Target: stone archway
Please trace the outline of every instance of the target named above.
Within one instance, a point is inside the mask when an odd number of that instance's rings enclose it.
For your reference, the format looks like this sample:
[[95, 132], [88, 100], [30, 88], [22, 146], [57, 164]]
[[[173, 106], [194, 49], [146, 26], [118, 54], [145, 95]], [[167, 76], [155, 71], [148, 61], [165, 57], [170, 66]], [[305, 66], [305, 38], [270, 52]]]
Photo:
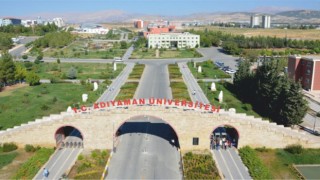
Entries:
[[227, 143], [230, 146], [232, 146], [236, 148], [238, 147], [240, 136], [238, 129], [231, 125], [227, 124], [222, 124], [224, 125], [220, 125], [214, 128], [213, 129], [212, 133], [210, 135], [210, 147], [211, 149], [215, 147], [219, 142], [220, 139]]
[[74, 127], [74, 126], [69, 125], [65, 125], [58, 128], [55, 133], [54, 137], [56, 141], [56, 147], [83, 147], [83, 134], [79, 129]]

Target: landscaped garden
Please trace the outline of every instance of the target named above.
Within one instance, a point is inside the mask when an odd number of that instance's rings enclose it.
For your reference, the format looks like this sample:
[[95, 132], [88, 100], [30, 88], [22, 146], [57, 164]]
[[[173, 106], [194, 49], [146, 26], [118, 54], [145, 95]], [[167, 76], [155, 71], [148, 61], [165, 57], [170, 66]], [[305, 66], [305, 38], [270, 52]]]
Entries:
[[187, 152], [183, 157], [183, 162], [184, 168], [183, 166], [184, 174], [184, 179], [222, 179], [219, 175], [218, 170], [213, 159], [211, 154], [209, 152], [198, 154], [197, 154], [191, 152]]
[[185, 100], [189, 101], [191, 100], [188, 91], [188, 89], [182, 78], [182, 75], [179, 68], [177, 64], [169, 64], [168, 67], [169, 71], [170, 85], [172, 93], [173, 99]]
[[130, 45], [125, 42], [95, 42], [89, 39], [80, 39], [73, 42], [69, 45], [63, 48], [49, 48], [44, 50], [44, 56], [50, 57], [61, 58], [72, 58], [93, 59], [112, 59], [115, 57], [122, 57]]
[[[188, 66], [191, 71], [193, 75], [196, 79], [213, 79], [230, 78], [232, 77], [228, 74], [227, 74], [221, 70], [210, 60], [203, 62], [196, 62], [196, 67], [194, 67], [194, 62], [188, 62]], [[201, 66], [202, 70], [202, 71], [200, 74], [198, 71], [198, 67]]]
[[113, 79], [113, 78], [118, 76], [118, 74], [122, 71], [125, 66], [125, 64], [117, 64], [117, 69], [115, 72], [113, 69], [113, 64], [111, 63], [104, 63], [106, 64], [98, 63], [45, 63], [35, 64], [29, 63], [27, 62], [22, 64], [27, 68], [31, 70], [33, 70], [38, 74], [41, 79], [81, 79], [85, 80], [90, 78], [93, 79]]
[[68, 176], [68, 178], [75, 179], [101, 179], [101, 177], [108, 159], [110, 154], [111, 153], [107, 150], [94, 150], [89, 154], [85, 154], [87, 155], [79, 154], [78, 159], [72, 169]]
[[60, 83], [56, 84], [42, 84], [38, 86], [28, 86], [17, 89], [0, 92], [0, 127], [2, 130], [25, 123], [29, 121], [33, 121], [37, 118], [41, 118], [48, 115], [61, 112], [66, 110], [68, 106], [72, 106], [76, 104], [83, 104], [81, 97], [83, 93], [88, 94], [88, 99], [86, 104], [90, 104], [96, 101], [102, 92], [98, 90], [94, 92], [92, 90], [92, 84], [83, 84]]
[[129, 75], [128, 79], [140, 79], [144, 70], [145, 66], [144, 64], [136, 64], [133, 69], [131, 73]]
[[159, 57], [156, 57], [156, 49], [140, 48], [138, 48], [134, 50], [130, 58], [131, 59], [157, 59], [176, 58], [195, 58], [202, 57], [202, 55], [198, 53], [195, 49], [159, 49]]
[[116, 100], [120, 100], [133, 99], [135, 93], [139, 83], [137, 82], [126, 82], [120, 89], [120, 91], [116, 98]]

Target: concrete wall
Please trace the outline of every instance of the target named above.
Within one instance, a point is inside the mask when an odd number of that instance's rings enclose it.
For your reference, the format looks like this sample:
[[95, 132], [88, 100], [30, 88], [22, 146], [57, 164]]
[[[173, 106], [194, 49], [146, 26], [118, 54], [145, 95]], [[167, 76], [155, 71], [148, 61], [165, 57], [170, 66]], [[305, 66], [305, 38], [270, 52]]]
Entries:
[[[230, 125], [236, 128], [240, 135], [238, 145], [241, 147], [247, 145], [254, 147], [264, 146], [270, 148], [282, 148], [289, 144], [300, 144], [306, 147], [313, 148], [320, 148], [320, 139], [307, 134], [281, 126], [256, 118], [242, 114], [235, 114], [222, 111], [219, 113], [205, 113], [198, 111], [183, 111], [183, 109], [171, 108], [167, 109], [160, 106], [131, 106], [127, 109], [117, 109], [102, 111], [98, 111], [85, 114], [63, 113], [59, 115], [52, 115], [18, 127], [4, 131], [0, 131], [0, 143], [9, 142], [15, 142], [20, 146], [27, 144], [32, 144], [44, 146], [55, 146], [56, 144], [54, 137], [56, 130], [63, 126], [69, 125], [78, 128], [81, 132], [84, 138], [84, 147], [90, 149], [99, 149], [112, 148], [113, 133], [127, 120], [133, 117], [143, 115], [147, 115], [159, 117], [170, 124], [176, 132], [178, 136], [181, 149], [185, 150], [208, 149], [210, 142], [210, 135], [213, 131], [215, 127], [222, 125]], [[199, 145], [196, 146], [192, 145], [192, 137], [199, 137]]]

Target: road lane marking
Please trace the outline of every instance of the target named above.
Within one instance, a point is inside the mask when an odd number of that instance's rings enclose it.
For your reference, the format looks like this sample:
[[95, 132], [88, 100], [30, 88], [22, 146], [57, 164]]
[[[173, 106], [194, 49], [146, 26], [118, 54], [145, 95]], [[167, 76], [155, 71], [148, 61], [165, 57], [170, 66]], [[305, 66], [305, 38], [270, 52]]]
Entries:
[[60, 164], [60, 168], [58, 170], [56, 174], [53, 178], [54, 179], [59, 179], [55, 177], [57, 176], [58, 174], [59, 176], [59, 172], [62, 170], [63, 166], [67, 163], [65, 162], [68, 162], [69, 158], [70, 158], [74, 151], [75, 150], [77, 149], [78, 150], [77, 148], [73, 148], [71, 152], [70, 152], [68, 156], [62, 164]]
[[[45, 165], [46, 169], [50, 170], [53, 169], [53, 168], [56, 163], [56, 161], [57, 163], [63, 153], [62, 151], [66, 150], [64, 149], [63, 149], [59, 152], [61, 152], [55, 160], [53, 164], [50, 166], [46, 166]], [[47, 178], [43, 177], [42, 177], [43, 180]], [[50, 177], [50, 173], [51, 173], [50, 171], [49, 175]], [[56, 154], [58, 152], [57, 150]]]
[[235, 165], [235, 166], [241, 177], [241, 179], [245, 179], [242, 174], [242, 173], [236, 163], [234, 159], [229, 150], [227, 150], [228, 154], [230, 155], [231, 159]]
[[218, 150], [220, 155], [227, 170], [230, 175], [231, 179], [235, 179], [234, 178], [232, 175], [230, 169], [229, 171], [229, 167], [228, 167], [226, 162], [220, 150]]

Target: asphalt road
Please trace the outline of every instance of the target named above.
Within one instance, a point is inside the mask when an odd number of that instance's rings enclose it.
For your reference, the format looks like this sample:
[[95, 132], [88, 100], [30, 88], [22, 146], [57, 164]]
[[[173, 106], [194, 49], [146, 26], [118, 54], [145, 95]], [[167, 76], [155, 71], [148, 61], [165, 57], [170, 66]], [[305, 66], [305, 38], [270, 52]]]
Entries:
[[178, 144], [173, 144], [171, 139], [175, 139], [175, 143], [177, 143], [177, 139], [170, 126], [160, 119], [152, 117], [145, 117], [141, 116], [123, 124], [121, 128], [121, 134], [119, 137], [120, 142], [116, 149], [116, 150], [111, 159], [106, 179], [182, 179], [180, 159], [180, 152], [177, 150]]
[[37, 39], [39, 37], [25, 37], [25, 38], [20, 40], [20, 44], [16, 45], [15, 47], [9, 50], [9, 53], [14, 57], [20, 57], [26, 50], [25, 44], [26, 44], [33, 41]]
[[[58, 179], [67, 171], [72, 167], [77, 159], [78, 155], [84, 150], [80, 147], [73, 147], [71, 148], [61, 148], [55, 151], [55, 153], [51, 156], [49, 160], [44, 166], [49, 171], [49, 175], [48, 178], [45, 178], [42, 173], [43, 173], [43, 169], [40, 169], [36, 176], [35, 175], [34, 179]], [[72, 136], [68, 136], [64, 141], [65, 142], [78, 142], [82, 141], [80, 138]]]
[[157, 98], [165, 98], [172, 99], [172, 95], [170, 86], [168, 69], [166, 64], [162, 64], [158, 63], [160, 64], [148, 64], [146, 65], [136, 92], [134, 97], [137, 98], [148, 98], [152, 97]]
[[249, 174], [247, 169], [242, 162], [241, 159], [234, 148], [229, 148], [231, 149], [223, 150], [224, 149], [217, 150], [213, 150], [211, 151], [216, 162], [219, 168], [223, 175], [222, 179], [252, 179]]
[[[188, 88], [189, 93], [191, 98], [193, 102], [197, 102], [195, 101], [201, 102], [205, 104], [209, 104], [210, 103], [209, 101], [203, 92], [201, 88], [198, 84], [196, 80], [192, 74], [186, 63], [182, 62], [184, 63], [178, 63], [178, 65], [183, 76], [183, 78]], [[192, 93], [195, 92], [195, 94]]]
[[104, 92], [97, 101], [97, 102], [106, 101], [110, 101], [115, 99], [119, 92], [121, 87], [126, 81], [134, 66], [134, 64], [132, 63], [127, 63], [126, 67], [123, 70], [111, 84]]

